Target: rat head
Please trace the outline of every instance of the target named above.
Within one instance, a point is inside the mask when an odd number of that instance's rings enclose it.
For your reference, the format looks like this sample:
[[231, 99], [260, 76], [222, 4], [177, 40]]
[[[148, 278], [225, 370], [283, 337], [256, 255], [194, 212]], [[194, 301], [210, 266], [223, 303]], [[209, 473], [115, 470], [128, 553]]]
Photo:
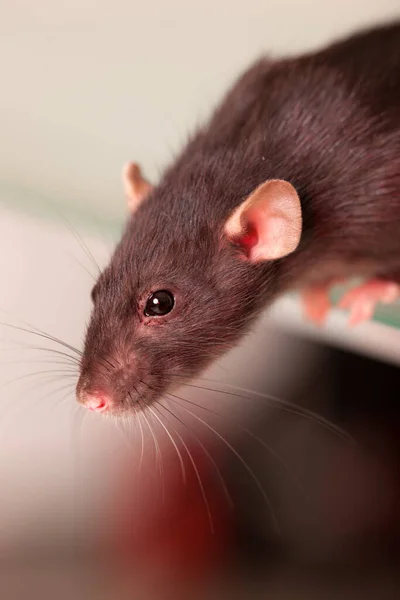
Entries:
[[132, 215], [125, 232], [108, 266], [101, 275], [92, 292], [94, 306], [86, 337], [77, 392], [78, 401], [95, 411], [117, 414], [143, 407], [195, 375], [236, 342], [246, 330], [249, 323], [269, 299], [268, 293], [273, 287], [275, 261], [296, 249], [301, 235], [301, 212], [299, 199], [293, 187], [285, 181], [270, 180], [260, 186], [232, 211], [221, 207], [212, 214], [206, 207], [198, 208], [201, 191], [182, 186], [182, 198], [178, 198], [166, 179], [154, 191], [135, 165], [130, 165], [125, 172], [125, 187]]

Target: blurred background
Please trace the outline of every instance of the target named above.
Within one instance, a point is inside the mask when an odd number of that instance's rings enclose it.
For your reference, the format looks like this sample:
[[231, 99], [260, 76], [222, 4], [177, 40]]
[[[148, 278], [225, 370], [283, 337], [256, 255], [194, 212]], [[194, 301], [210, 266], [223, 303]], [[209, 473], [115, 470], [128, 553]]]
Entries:
[[[345, 315], [335, 310], [322, 331], [304, 322], [296, 297], [283, 298], [267, 314], [251, 336], [204, 375], [214, 383], [181, 391], [194, 404], [176, 410], [178, 418], [166, 424], [181, 454], [180, 460], [170, 436], [151, 415], [122, 424], [82, 413], [76, 405], [73, 392], [76, 375], [70, 360], [57, 352], [75, 353], [57, 343], [52, 336], [80, 349], [91, 307], [90, 292], [98, 265], [105, 265], [125, 221], [125, 202], [119, 173], [126, 160], [137, 160], [154, 183], [197, 123], [206, 117], [233, 79], [259, 54], [291, 54], [317, 47], [356, 28], [400, 17], [399, 0], [365, 0], [318, 2], [314, 0], [166, 2], [104, 1], [0, 0], [1, 145], [0, 156], [0, 586], [1, 598], [88, 598], [228, 597], [315, 598], [343, 597], [398, 598], [396, 569], [399, 537], [399, 423], [400, 307], [380, 308], [374, 321], [349, 331]], [[342, 436], [342, 428], [356, 438], [357, 445]]]

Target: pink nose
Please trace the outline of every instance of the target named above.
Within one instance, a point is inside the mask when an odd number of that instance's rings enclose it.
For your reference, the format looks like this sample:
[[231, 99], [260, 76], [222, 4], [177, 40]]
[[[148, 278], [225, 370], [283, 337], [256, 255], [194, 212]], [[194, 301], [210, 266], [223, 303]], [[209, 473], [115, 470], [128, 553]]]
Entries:
[[97, 412], [102, 412], [107, 410], [109, 406], [109, 401], [107, 397], [103, 395], [92, 395], [94, 396], [89, 396], [85, 398], [84, 404], [89, 410]]

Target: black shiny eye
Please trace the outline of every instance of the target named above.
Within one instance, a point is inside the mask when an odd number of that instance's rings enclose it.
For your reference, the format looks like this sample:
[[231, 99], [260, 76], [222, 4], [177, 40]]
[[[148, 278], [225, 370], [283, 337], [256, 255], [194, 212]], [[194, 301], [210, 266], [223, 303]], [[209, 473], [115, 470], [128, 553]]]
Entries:
[[161, 290], [155, 292], [148, 297], [144, 311], [145, 316], [150, 317], [155, 317], [164, 316], [168, 314], [174, 307], [175, 299], [172, 293], [166, 290]]

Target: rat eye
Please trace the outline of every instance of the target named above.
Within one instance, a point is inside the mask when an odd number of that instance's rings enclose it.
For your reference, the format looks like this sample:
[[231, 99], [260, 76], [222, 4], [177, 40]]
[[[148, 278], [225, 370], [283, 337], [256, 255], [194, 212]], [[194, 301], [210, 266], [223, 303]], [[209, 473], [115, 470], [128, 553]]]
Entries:
[[150, 317], [155, 317], [164, 316], [168, 314], [174, 307], [175, 303], [175, 299], [172, 293], [166, 290], [161, 290], [155, 292], [148, 297], [144, 311], [145, 316]]

